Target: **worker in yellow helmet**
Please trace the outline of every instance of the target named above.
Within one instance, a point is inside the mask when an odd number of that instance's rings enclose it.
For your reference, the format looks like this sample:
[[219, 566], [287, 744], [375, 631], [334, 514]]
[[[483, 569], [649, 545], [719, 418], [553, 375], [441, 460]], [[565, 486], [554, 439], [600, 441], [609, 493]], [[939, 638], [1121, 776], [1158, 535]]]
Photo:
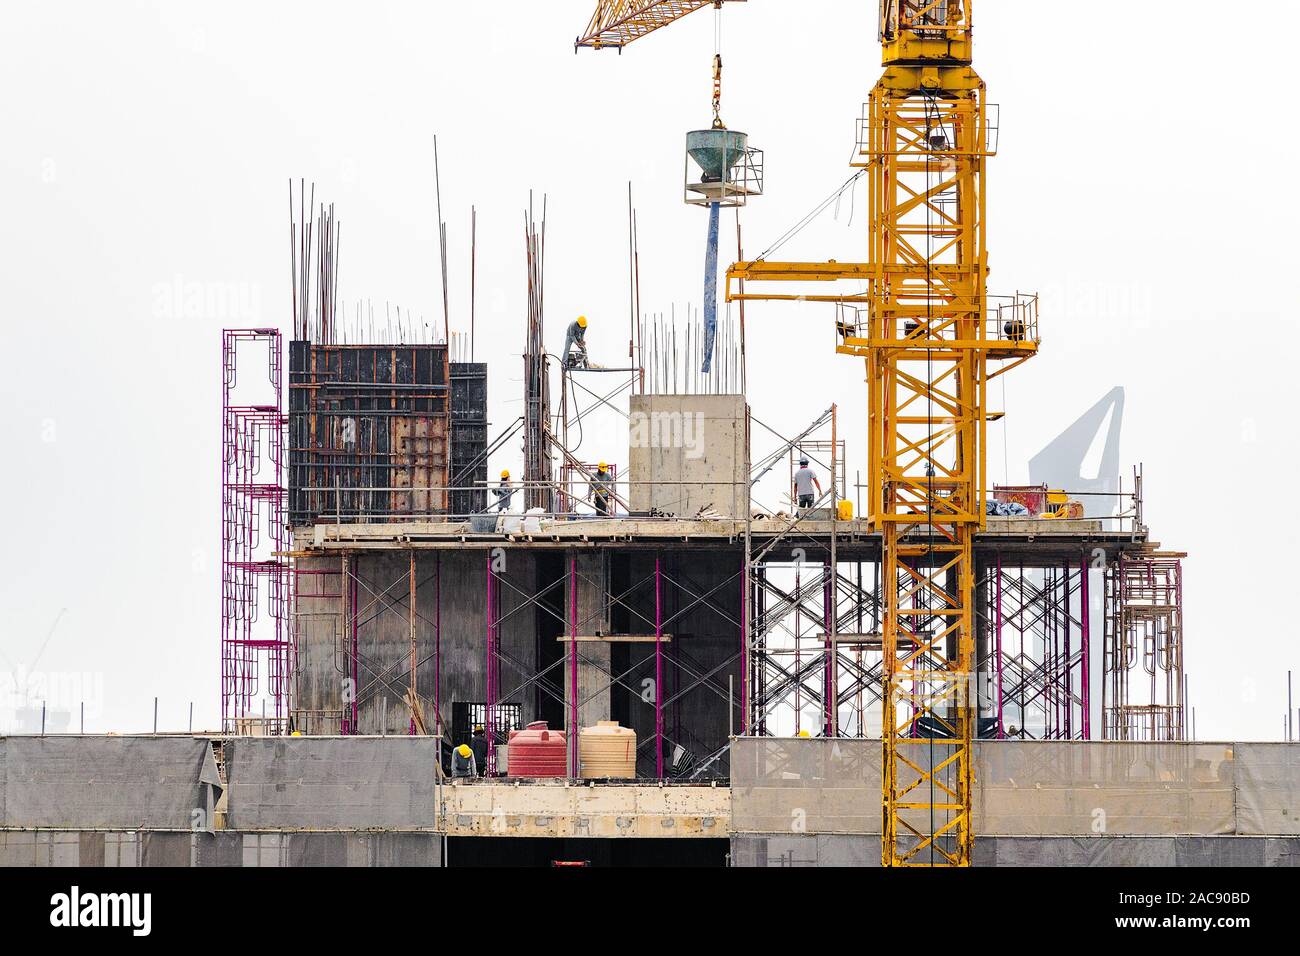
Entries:
[[461, 744], [453, 750], [452, 759], [451, 775], [453, 779], [463, 779], [477, 776], [477, 767], [472, 748], [467, 744]]
[[503, 469], [500, 473], [500, 483], [494, 491], [496, 498], [496, 508], [498, 512], [505, 512], [509, 509], [514, 492], [510, 482], [510, 473], [508, 469]]
[[604, 516], [611, 514], [611, 500], [613, 489], [613, 476], [609, 466], [606, 462], [602, 461], [598, 464], [597, 470], [590, 483], [590, 489], [596, 514]]
[[567, 328], [565, 346], [562, 355], [562, 364], [564, 368], [589, 368], [585, 337], [588, 321], [585, 315], [581, 315]]
[[797, 732], [797, 737], [802, 738], [810, 738], [811, 736], [810, 732], [806, 729], [802, 729]]

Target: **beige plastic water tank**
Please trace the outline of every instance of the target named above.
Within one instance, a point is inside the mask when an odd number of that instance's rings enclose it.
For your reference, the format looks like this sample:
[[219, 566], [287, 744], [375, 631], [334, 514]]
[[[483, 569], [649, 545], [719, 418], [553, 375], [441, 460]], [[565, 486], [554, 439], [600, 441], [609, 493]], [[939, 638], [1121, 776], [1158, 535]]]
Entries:
[[579, 736], [580, 774], [581, 778], [634, 778], [636, 774], [636, 732], [630, 728], [621, 727], [617, 721], [599, 721], [595, 727], [582, 728]]

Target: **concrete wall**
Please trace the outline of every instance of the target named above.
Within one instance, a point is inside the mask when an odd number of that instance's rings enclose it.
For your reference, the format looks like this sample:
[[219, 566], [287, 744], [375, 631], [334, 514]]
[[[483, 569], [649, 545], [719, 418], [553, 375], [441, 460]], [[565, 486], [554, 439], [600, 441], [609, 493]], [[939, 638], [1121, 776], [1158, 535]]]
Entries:
[[728, 517], [743, 517], [748, 503], [749, 450], [744, 397], [737, 395], [633, 395], [630, 399], [629, 451], [630, 503], [633, 512], [644, 512], [655, 508], [667, 514], [690, 517], [706, 506]]
[[[579, 637], [607, 636], [611, 634], [610, 605], [610, 552], [602, 550], [581, 552], [574, 556], [574, 574], [565, 578], [566, 609], [576, 608], [576, 626]], [[599, 641], [578, 641], [578, 694], [580, 727], [592, 727], [599, 721], [610, 719], [611, 697], [611, 644]], [[565, 707], [566, 723], [572, 702], [572, 679], [565, 679]], [[567, 654], [572, 648], [565, 642], [564, 650]], [[569, 636], [570, 627], [565, 626], [565, 637]]]
[[[665, 747], [665, 763], [670, 773], [675, 744], [685, 749], [687, 760], [701, 761], [726, 746], [733, 723], [728, 714], [728, 686], [734, 688], [734, 724], [738, 728], [740, 683], [739, 628], [741, 589], [739, 556], [701, 551], [666, 551], [659, 554], [663, 578], [661, 588], [663, 630], [672, 640], [662, 644]], [[613, 716], [637, 732], [640, 757], [638, 768], [641, 775], [652, 776], [655, 770], [653, 743], [655, 720], [652, 694], [656, 672], [654, 643], [615, 645], [611, 670], [628, 676], [615, 692]], [[626, 594], [623, 614], [628, 632], [653, 633], [655, 610], [654, 580], [655, 554], [635, 553], [622, 556], [614, 577], [615, 593]], [[710, 776], [726, 776], [726, 756], [714, 766]]]
[[[487, 550], [416, 551], [416, 597], [417, 687], [429, 724], [433, 724], [436, 624], [441, 624], [441, 714], [450, 733], [454, 701], [485, 701]], [[350, 559], [358, 584], [357, 641], [360, 659], [357, 693], [360, 734], [407, 734], [410, 714], [402, 700], [410, 672], [409, 553], [402, 551], [355, 552]], [[307, 734], [334, 734], [340, 731], [339, 715], [345, 709], [344, 679], [348, 672], [346, 649], [348, 622], [343, 606], [341, 574], [300, 576], [297, 609], [299, 652], [293, 708], [296, 725]], [[536, 667], [537, 611], [525, 602], [536, 590], [536, 561], [525, 550], [503, 549], [500, 640], [503, 658], [499, 693], [507, 695]], [[340, 557], [299, 559], [301, 568], [338, 572]], [[520, 697], [526, 721], [533, 718], [533, 694]]]
[[[0, 866], [436, 865], [441, 861], [432, 772], [432, 738], [237, 738], [226, 740], [226, 830], [198, 833], [192, 811], [204, 805], [212, 777], [211, 742], [201, 737], [0, 737]], [[976, 865], [1115, 865], [1300, 866], [1300, 744], [986, 742], [976, 747]], [[879, 852], [879, 741], [750, 739], [735, 743], [732, 788], [489, 783], [439, 788], [451, 832], [472, 836], [711, 836], [730, 829], [733, 864], [750, 866], [877, 865]], [[1100, 831], [1096, 809], [1107, 811]]]
[[298, 573], [295, 585], [295, 624], [297, 631], [297, 665], [294, 677], [292, 711], [295, 726], [300, 732], [313, 735], [339, 733], [342, 708], [344, 670], [343, 647], [344, 624], [342, 599], [338, 596], [343, 592], [342, 562], [339, 556], [295, 559]]
[[[671, 768], [676, 746], [684, 748], [684, 761], [701, 760], [725, 748], [733, 723], [726, 706], [729, 680], [736, 696], [732, 706], [738, 722], [740, 585], [738, 554], [696, 550], [661, 551], [663, 617], [672, 640], [663, 644], [665, 761]], [[544, 717], [558, 728], [568, 723], [568, 665], [552, 668], [542, 681], [525, 686], [533, 674], [567, 654], [568, 644], [555, 638], [569, 629], [568, 551], [506, 546], [500, 579], [501, 623], [500, 699], [521, 703], [524, 722]], [[430, 715], [434, 681], [433, 638], [439, 561], [441, 568], [441, 698], [443, 720], [450, 732], [455, 701], [484, 701], [486, 661], [486, 549], [416, 552], [418, 675], [419, 693]], [[406, 734], [408, 715], [401, 701], [409, 668], [408, 555], [401, 552], [358, 552], [352, 559], [361, 582], [358, 640], [362, 662], [359, 692], [360, 731], [378, 735], [386, 706], [388, 735]], [[299, 672], [296, 680], [295, 719], [307, 734], [338, 734], [343, 701], [344, 623], [339, 575], [301, 578], [299, 610]], [[641, 775], [654, 775], [654, 643], [607, 643], [579, 641], [580, 725], [591, 726], [601, 719], [616, 719], [638, 731]], [[577, 549], [580, 636], [654, 634], [654, 552]], [[339, 568], [339, 558], [304, 559], [309, 568]], [[531, 597], [557, 580], [544, 606], [529, 603]], [[710, 776], [726, 776], [726, 757], [713, 766]]]

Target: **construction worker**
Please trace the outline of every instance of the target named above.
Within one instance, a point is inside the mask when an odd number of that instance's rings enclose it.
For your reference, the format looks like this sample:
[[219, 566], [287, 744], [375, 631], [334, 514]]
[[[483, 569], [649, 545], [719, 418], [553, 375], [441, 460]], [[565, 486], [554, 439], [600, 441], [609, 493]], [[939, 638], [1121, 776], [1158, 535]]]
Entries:
[[[799, 511], [812, 507], [816, 498], [822, 496], [822, 490], [819, 480], [809, 466], [809, 459], [805, 456], [801, 456], [799, 460], [800, 468], [795, 472], [794, 477], [793, 493], [796, 499], [797, 507]], [[813, 492], [814, 485], [816, 489], [816, 496]]]
[[475, 725], [469, 746], [479, 775], [485, 775], [487, 768], [488, 742], [482, 725]]
[[473, 751], [469, 745], [461, 744], [453, 750], [452, 757], [451, 775], [453, 779], [477, 777], [477, 768]]
[[494, 491], [497, 499], [496, 506], [498, 512], [505, 512], [509, 509], [514, 492], [514, 490], [510, 483], [510, 473], [508, 469], [503, 469], [500, 473], [500, 482], [498, 486]]
[[598, 468], [590, 483], [590, 492], [597, 515], [608, 516], [611, 512], [610, 505], [613, 488], [613, 479], [607, 463], [602, 461], [598, 464]]
[[[802, 746], [795, 748], [793, 755], [792, 765], [801, 780], [814, 780], [824, 775], [822, 765], [823, 753], [820, 747], [816, 748]], [[811, 741], [813, 736], [808, 729], [800, 729], [796, 734], [796, 739]]]
[[588, 325], [588, 321], [584, 315], [580, 315], [567, 329], [562, 361], [563, 368], [588, 368], [588, 361], [585, 335]]

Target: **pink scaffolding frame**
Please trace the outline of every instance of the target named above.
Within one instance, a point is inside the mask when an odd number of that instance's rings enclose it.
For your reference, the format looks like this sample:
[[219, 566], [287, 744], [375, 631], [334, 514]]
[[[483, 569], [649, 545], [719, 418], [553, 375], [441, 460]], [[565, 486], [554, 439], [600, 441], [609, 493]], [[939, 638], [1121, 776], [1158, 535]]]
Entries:
[[1185, 672], [1183, 657], [1183, 598], [1181, 553], [1159, 552], [1132, 557], [1123, 555], [1108, 565], [1102, 687], [1103, 738], [1126, 740], [1185, 740], [1188, 732]]
[[664, 775], [663, 739], [664, 735], [663, 714], [663, 665], [662, 642], [663, 613], [662, 602], [662, 572], [660, 555], [656, 554], [655, 561], [655, 686], [654, 691], [656, 776], [662, 779]]
[[485, 776], [495, 776], [497, 771], [495, 750], [496, 744], [497, 705], [499, 690], [498, 670], [499, 632], [499, 590], [494, 562], [494, 551], [489, 549], [486, 553], [486, 602], [485, 606], [486, 636], [485, 709], [486, 722], [485, 731], [487, 750], [483, 772]]
[[[228, 329], [223, 331], [222, 487], [221, 706], [223, 732], [252, 732], [256, 725], [267, 735], [287, 732], [293, 659], [293, 640], [290, 609], [292, 584], [286, 515], [287, 493], [284, 483], [287, 420], [283, 403], [283, 352], [280, 332], [274, 329]], [[246, 401], [239, 380], [239, 347], [250, 346], [266, 348], [265, 384], [270, 388], [271, 401]], [[262, 711], [254, 712], [254, 700], [261, 699]], [[264, 665], [265, 681], [258, 674]]]

